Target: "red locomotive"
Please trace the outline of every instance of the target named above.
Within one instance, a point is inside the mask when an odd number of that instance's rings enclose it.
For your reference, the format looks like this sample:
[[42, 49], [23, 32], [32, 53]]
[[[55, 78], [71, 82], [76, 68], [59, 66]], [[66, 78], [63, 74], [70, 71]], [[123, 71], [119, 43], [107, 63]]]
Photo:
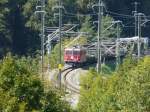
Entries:
[[87, 61], [86, 50], [85, 48], [81, 47], [73, 47], [71, 48], [66, 48], [64, 51], [64, 62], [67, 63], [78, 64], [83, 63]]

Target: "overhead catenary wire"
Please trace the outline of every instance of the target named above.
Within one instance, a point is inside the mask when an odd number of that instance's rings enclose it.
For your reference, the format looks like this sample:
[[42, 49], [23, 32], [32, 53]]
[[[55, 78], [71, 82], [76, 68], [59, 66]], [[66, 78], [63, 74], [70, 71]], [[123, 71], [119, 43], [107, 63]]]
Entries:
[[66, 12], [63, 14], [74, 16], [88, 16], [97, 15], [99, 14], [93, 13], [85, 14], [77, 13], [79, 14], [76, 13], [72, 13]]
[[[106, 9], [106, 14], [109, 14], [114, 17], [128, 18], [134, 18], [134, 16], [120, 13], [115, 12], [107, 10]], [[76, 14], [78, 13], [74, 13], [66, 12], [66, 10], [64, 14], [70, 16], [71, 17], [82, 16], [80, 17], [89, 16], [94, 16], [97, 15], [95, 16], [99, 15], [96, 13], [82, 14], [80, 13]], [[146, 17], [147, 17], [147, 16], [146, 15]], [[150, 16], [149, 15], [149, 17], [150, 17]]]
[[110, 11], [107, 11], [108, 14], [112, 14], [122, 17], [130, 18], [134, 18], [134, 16], [130, 15], [123, 14]]
[[[98, 16], [98, 13], [93, 12], [95, 13], [82, 14], [84, 13], [75, 13], [69, 12], [66, 10], [64, 9], [66, 8], [63, 8], [64, 14], [65, 16], [72, 17], [79, 17], [92, 16]], [[113, 17], [127, 18], [134, 18], [134, 16], [133, 15], [129, 15], [115, 12], [111, 11], [107, 9], [106, 8], [105, 6], [105, 10], [106, 14], [108, 14], [112, 16]]]
[[[134, 18], [134, 16], [125, 14], [114, 12], [107, 9], [106, 6], [104, 7], [107, 14], [111, 14], [116, 15], [116, 17], [127, 18]], [[118, 9], [118, 11], [119, 11], [119, 10]], [[113, 15], [111, 15], [111, 16], [112, 16]]]
[[[114, 12], [112, 11], [108, 11], [107, 9], [106, 13], [109, 14], [113, 14], [119, 16], [130, 18], [134, 18], [134, 16], [130, 15], [123, 14]], [[79, 16], [86, 16], [95, 15], [99, 15], [96, 13], [83, 14], [79, 13], [81, 14], [73, 13], [65, 12], [66, 15]]]

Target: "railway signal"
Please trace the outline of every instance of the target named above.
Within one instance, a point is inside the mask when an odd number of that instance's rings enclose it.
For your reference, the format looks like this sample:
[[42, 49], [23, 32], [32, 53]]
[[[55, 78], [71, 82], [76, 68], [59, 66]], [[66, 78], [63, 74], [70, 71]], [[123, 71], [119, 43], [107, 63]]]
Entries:
[[62, 64], [58, 64], [58, 69], [61, 70], [62, 70]]

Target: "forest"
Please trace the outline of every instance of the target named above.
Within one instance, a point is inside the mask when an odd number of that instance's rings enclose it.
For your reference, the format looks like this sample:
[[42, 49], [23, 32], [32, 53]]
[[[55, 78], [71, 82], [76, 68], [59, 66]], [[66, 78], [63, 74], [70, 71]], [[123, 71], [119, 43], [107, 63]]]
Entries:
[[[38, 0], [1, 0], [0, 3], [0, 13], [1, 11], [0, 18], [0, 57], [4, 56], [7, 52], [12, 52], [13, 54], [20, 55], [31, 55], [33, 56], [39, 52], [40, 48], [40, 39], [39, 35], [40, 25], [40, 19], [39, 17], [35, 15], [36, 7], [38, 4]], [[90, 21], [97, 21], [97, 15], [89, 15], [94, 13], [92, 9], [92, 4], [94, 4], [98, 2], [99, 1], [93, 0], [63, 0], [63, 5], [65, 9], [65, 12], [63, 12], [63, 24], [67, 24], [70, 23], [75, 24], [79, 24], [79, 26], [77, 30], [91, 32], [91, 31], [96, 33], [98, 31], [97, 30], [93, 24], [88, 25], [89, 23], [87, 18], [90, 18]], [[121, 20], [127, 27], [122, 28], [122, 37], [127, 37], [134, 36], [134, 19], [133, 15], [134, 7], [133, 3], [136, 1], [132, 0], [121, 0], [123, 1], [115, 0], [104, 0], [105, 8], [105, 10], [104, 15], [108, 16], [113, 19], [116, 20]], [[55, 0], [46, 0], [46, 24], [45, 22], [46, 27], [58, 26], [58, 21], [57, 16], [55, 19], [54, 13], [57, 13], [57, 10], [53, 10], [53, 7], [57, 5], [59, 1]], [[137, 2], [139, 2], [137, 10], [140, 13], [144, 13], [147, 18], [148, 19], [149, 19], [150, 11], [149, 12], [150, 6], [150, 1], [148, 0], [137, 0]], [[147, 23], [142, 29], [142, 36], [145, 37], [149, 37], [149, 23]], [[84, 26], [83, 23], [88, 23]], [[89, 17], [86, 16], [91, 16]], [[85, 26], [90, 26], [88, 27]]]
[[[104, 66], [104, 73], [97, 73], [94, 68], [90, 68], [85, 77], [81, 77], [80, 81], [81, 81], [80, 95], [79, 102], [76, 109], [73, 109], [68, 102], [62, 99], [66, 93], [62, 90], [53, 87], [53, 85], [48, 81], [41, 78], [40, 52], [41, 48], [41, 39], [40, 34], [41, 22], [40, 15], [35, 15], [36, 7], [40, 4], [40, 0], [0, 0], [0, 112], [150, 112], [150, 56], [145, 56], [138, 60], [131, 55], [127, 54], [117, 69], [113, 70], [106, 66]], [[137, 12], [145, 14], [144, 19], [147, 21], [145, 25], [141, 27], [141, 37], [149, 37], [150, 23], [148, 22], [150, 18], [150, 0], [103, 0], [104, 6], [104, 13], [102, 19], [102, 24], [103, 30], [109, 26], [111, 21], [120, 20], [125, 26], [119, 26], [120, 30], [120, 37], [131, 37], [135, 36], [135, 19], [133, 11], [135, 11], [134, 1], [138, 2], [137, 8]], [[62, 24], [78, 24], [78, 26], [75, 30], [75, 32], [86, 32], [91, 35], [81, 39], [79, 43], [87, 43], [96, 39], [98, 27], [92, 23], [98, 19], [97, 10], [93, 10], [92, 6], [98, 3], [98, 0], [61, 0], [65, 10], [62, 11]], [[46, 12], [45, 21], [45, 27], [58, 27], [59, 18], [54, 16], [59, 12], [53, 8], [58, 5], [59, 0], [45, 0], [46, 5], [45, 8]], [[59, 51], [59, 43], [54, 42], [50, 58], [51, 69], [55, 69], [58, 67]], [[114, 26], [102, 34], [102, 39], [115, 38], [117, 37], [117, 27]], [[73, 39], [69, 39], [70, 35], [62, 41], [62, 49]], [[44, 62], [45, 61], [44, 65], [48, 66], [47, 55], [45, 52]], [[49, 33], [45, 28], [45, 38], [46, 40]]]

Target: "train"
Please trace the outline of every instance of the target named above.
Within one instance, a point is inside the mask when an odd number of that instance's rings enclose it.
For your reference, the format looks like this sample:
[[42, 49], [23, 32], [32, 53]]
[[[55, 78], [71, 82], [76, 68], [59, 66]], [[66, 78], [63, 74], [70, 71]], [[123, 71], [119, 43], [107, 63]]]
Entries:
[[66, 48], [64, 51], [64, 62], [67, 63], [82, 63], [86, 62], [87, 58], [86, 60], [86, 49], [84, 48], [77, 47], [74, 47], [70, 48]]
[[[86, 63], [95, 63], [97, 60], [97, 44], [95, 43], [96, 44], [91, 44], [87, 46], [77, 46], [69, 47], [64, 49], [64, 61], [66, 64], [79, 65]], [[133, 54], [137, 52], [137, 44], [138, 38], [139, 37], [134, 37], [130, 38], [121, 38], [118, 40], [120, 44], [119, 49], [119, 56], [123, 58], [128, 52], [128, 47], [133, 47], [133, 44], [136, 48], [136, 49], [132, 49], [134, 50]], [[107, 58], [108, 60], [112, 60], [112, 59], [116, 58], [116, 42], [104, 41], [102, 42], [101, 51], [101, 55], [104, 60]], [[141, 38], [141, 49], [144, 49], [140, 52], [143, 54], [144, 54], [145, 49], [143, 45], [146, 45], [148, 48], [148, 38]]]
[[64, 62], [67, 64], [78, 65], [83, 64], [89, 62], [87, 63], [91, 62], [95, 62], [96, 60], [95, 56], [92, 56], [88, 55], [87, 50], [86, 48], [79, 46], [73, 46], [75, 47], [65, 48], [64, 53]]

